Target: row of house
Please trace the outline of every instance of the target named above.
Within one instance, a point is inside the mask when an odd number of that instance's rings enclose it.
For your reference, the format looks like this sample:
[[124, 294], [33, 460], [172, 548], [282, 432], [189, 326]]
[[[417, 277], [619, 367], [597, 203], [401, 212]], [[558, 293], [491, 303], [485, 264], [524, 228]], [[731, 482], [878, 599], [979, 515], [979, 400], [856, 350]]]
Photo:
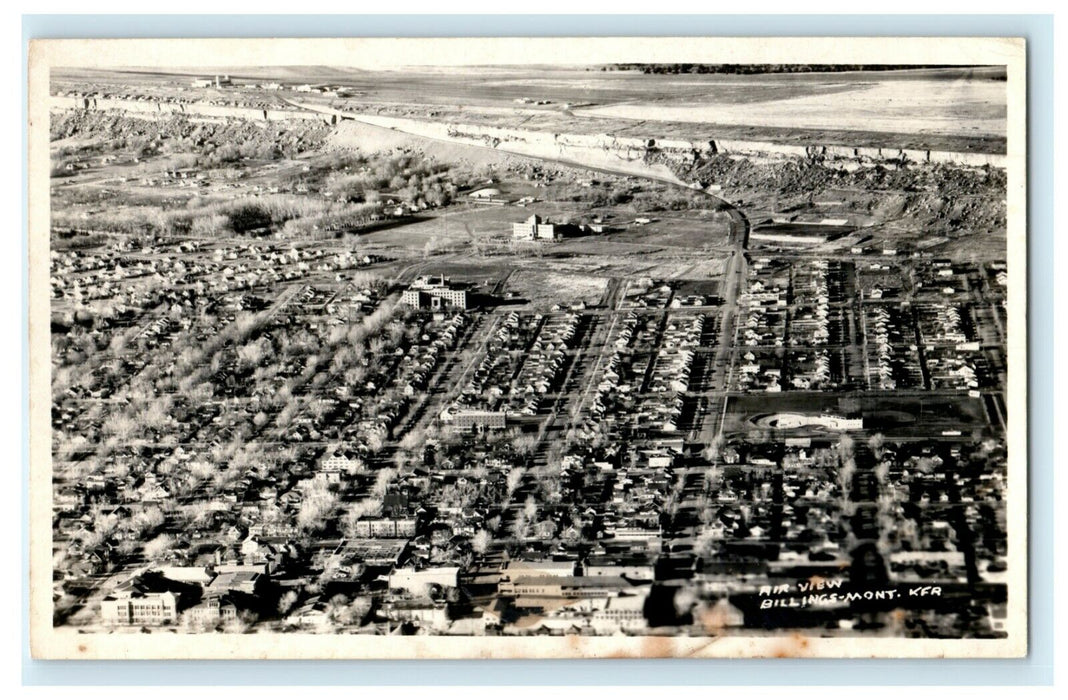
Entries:
[[866, 335], [867, 355], [865, 359], [869, 386], [873, 388], [888, 390], [896, 389], [898, 385], [895, 370], [896, 345], [904, 340], [902, 332], [893, 325], [889, 308], [883, 305], [868, 305], [863, 308]]
[[538, 412], [542, 398], [550, 392], [566, 362], [566, 352], [572, 345], [580, 318], [578, 314], [570, 313], [565, 315], [556, 315], [546, 318], [526, 357], [510, 391], [511, 397], [509, 409], [522, 415], [534, 415]]
[[647, 389], [653, 396], [643, 398], [638, 415], [639, 423], [657, 430], [670, 432], [677, 430], [683, 407], [683, 395], [689, 388], [691, 371], [696, 349], [700, 344], [705, 320], [704, 314], [690, 317], [671, 316], [666, 324], [654, 362]]

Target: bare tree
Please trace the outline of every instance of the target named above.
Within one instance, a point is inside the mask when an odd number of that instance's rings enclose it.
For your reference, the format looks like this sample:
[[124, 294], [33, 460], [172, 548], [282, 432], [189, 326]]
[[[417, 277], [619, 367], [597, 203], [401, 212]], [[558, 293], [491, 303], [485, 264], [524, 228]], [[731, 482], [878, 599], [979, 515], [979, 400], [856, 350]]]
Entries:
[[175, 543], [174, 537], [167, 534], [162, 534], [144, 544], [143, 553], [146, 559], [151, 560], [157, 559], [172, 549]]
[[487, 550], [492, 540], [490, 533], [484, 529], [480, 529], [474, 536], [471, 541], [472, 549], [479, 554], [484, 554]]
[[525, 469], [518, 467], [514, 467], [507, 473], [506, 480], [506, 484], [508, 497], [510, 498], [511, 496], [522, 481], [525, 474]]
[[868, 445], [873, 454], [876, 458], [880, 458], [882, 455], [885, 439], [881, 433], [873, 433], [869, 438]]
[[296, 591], [290, 590], [285, 593], [280, 597], [277, 608], [279, 614], [285, 616], [294, 608], [299, 597]]
[[371, 493], [376, 497], [380, 498], [385, 496], [389, 486], [398, 474], [397, 470], [389, 468], [381, 469], [377, 474], [376, 479]]

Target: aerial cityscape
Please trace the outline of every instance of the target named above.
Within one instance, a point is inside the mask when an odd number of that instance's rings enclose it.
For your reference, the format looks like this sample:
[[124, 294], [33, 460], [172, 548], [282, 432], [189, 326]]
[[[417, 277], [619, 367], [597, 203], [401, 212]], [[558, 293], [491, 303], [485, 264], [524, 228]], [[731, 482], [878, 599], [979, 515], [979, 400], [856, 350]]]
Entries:
[[401, 68], [386, 71], [323, 66], [52, 70], [50, 82], [50, 221], [52, 624], [57, 628], [110, 634], [299, 633], [476, 637], [804, 635], [834, 638], [1005, 639], [1008, 600], [1006, 70], [998, 66], [627, 64]]

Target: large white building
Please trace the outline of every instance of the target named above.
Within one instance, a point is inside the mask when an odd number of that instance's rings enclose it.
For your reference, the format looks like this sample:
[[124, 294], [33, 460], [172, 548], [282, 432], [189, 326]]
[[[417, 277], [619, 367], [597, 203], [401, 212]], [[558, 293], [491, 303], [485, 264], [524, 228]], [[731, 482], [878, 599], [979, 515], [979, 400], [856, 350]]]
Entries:
[[544, 221], [537, 214], [533, 214], [526, 221], [519, 223], [513, 223], [513, 238], [517, 240], [555, 240], [559, 238], [560, 234], [555, 225]]
[[177, 617], [178, 596], [173, 592], [151, 593], [131, 589], [117, 592], [105, 598], [101, 603], [101, 615], [104, 623], [110, 625], [160, 625], [174, 622]]
[[459, 579], [459, 567], [453, 566], [438, 566], [424, 569], [406, 568], [396, 568], [389, 576], [388, 585], [391, 590], [404, 590], [415, 595], [425, 595], [427, 587], [431, 585], [437, 585], [444, 588], [457, 587]]
[[201, 78], [192, 80], [191, 83], [192, 87], [197, 88], [204, 88], [213, 86], [217, 88], [232, 85], [232, 81], [229, 75], [225, 75], [221, 76], [217, 75], [212, 78]]
[[402, 293], [402, 303], [416, 309], [432, 309], [436, 310], [450, 308], [467, 309], [469, 301], [467, 290], [453, 288], [449, 280], [441, 276], [424, 276], [416, 279], [409, 288]]

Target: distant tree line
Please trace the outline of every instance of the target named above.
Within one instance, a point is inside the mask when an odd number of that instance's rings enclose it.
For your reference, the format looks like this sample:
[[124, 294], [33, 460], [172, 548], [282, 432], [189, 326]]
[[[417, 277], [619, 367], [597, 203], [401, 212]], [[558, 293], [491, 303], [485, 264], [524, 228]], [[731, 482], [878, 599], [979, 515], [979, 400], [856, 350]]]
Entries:
[[859, 71], [884, 71], [909, 69], [960, 68], [968, 66], [881, 64], [716, 64], [694, 63], [620, 63], [602, 67], [602, 71], [638, 71], [648, 74], [739, 74], [744, 75], [778, 73], [848, 72]]

